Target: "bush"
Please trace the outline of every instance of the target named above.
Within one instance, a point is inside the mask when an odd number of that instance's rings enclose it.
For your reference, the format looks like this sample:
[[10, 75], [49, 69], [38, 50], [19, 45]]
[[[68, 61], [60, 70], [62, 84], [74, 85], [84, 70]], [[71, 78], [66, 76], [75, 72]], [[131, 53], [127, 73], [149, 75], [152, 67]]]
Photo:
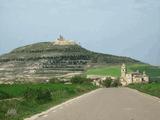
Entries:
[[85, 78], [87, 77], [79, 76], [75, 76], [71, 78], [71, 83], [76, 84], [90, 83], [90, 79]]
[[119, 79], [112, 80], [109, 76], [109, 78], [106, 78], [106, 80], [102, 82], [102, 85], [108, 88], [109, 87], [116, 87], [121, 86], [121, 84], [119, 80]]
[[37, 90], [37, 98], [36, 99], [41, 102], [45, 102], [53, 100], [52, 99], [52, 94], [50, 90], [48, 89], [41, 89], [41, 88]]
[[40, 88], [38, 89], [34, 89], [28, 88], [24, 94], [24, 98], [27, 100], [36, 100], [38, 102], [42, 102], [40, 103], [45, 102], [47, 102], [51, 100], [52, 100], [52, 92], [48, 89], [44, 89]]
[[67, 95], [68, 94], [73, 94], [77, 93], [77, 89], [70, 88], [66, 88]]
[[9, 94], [2, 91], [0, 91], [0, 100], [5, 99], [11, 98], [11, 96]]
[[36, 89], [27, 88], [27, 89], [24, 93], [24, 98], [27, 100], [34, 100], [36, 98], [37, 94], [37, 93]]
[[112, 81], [111, 79], [107, 79], [103, 81], [102, 85], [106, 87], [106, 88], [111, 87]]
[[54, 77], [50, 79], [49, 82], [50, 83], [60, 83], [61, 82], [58, 78]]
[[121, 85], [118, 79], [117, 79], [113, 81], [111, 85], [111, 87], [116, 87], [121, 86]]

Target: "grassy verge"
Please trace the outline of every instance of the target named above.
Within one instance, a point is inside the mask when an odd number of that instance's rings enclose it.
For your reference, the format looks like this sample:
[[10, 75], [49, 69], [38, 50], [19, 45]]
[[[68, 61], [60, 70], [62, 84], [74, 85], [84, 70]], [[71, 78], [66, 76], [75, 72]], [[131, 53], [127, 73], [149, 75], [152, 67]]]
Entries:
[[141, 92], [142, 92], [155, 96], [160, 98], [160, 83], [152, 83], [148, 84], [131, 84], [127, 86], [130, 88], [135, 89]]
[[[46, 84], [23, 84], [5, 85], [0, 85], [0, 92], [5, 92], [8, 96], [9, 98], [22, 97], [22, 99], [18, 100], [12, 99], [14, 100], [0, 101], [0, 120], [21, 120], [26, 117], [28, 117], [34, 114], [38, 113], [63, 102], [74, 97], [90, 91], [94, 89], [96, 89], [96, 87], [90, 84], [71, 84], [67, 85], [63, 84], [53, 84], [50, 83]], [[25, 93], [27, 89], [37, 90], [40, 89], [46, 89], [52, 92], [50, 101], [41, 102], [34, 100], [29, 99], [29, 100], [23, 98]]]

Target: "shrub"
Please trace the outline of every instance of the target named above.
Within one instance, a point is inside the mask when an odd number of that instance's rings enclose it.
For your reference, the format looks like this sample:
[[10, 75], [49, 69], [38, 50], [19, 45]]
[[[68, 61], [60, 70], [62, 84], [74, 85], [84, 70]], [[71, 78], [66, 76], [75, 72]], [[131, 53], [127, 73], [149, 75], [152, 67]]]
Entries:
[[77, 89], [70, 88], [66, 88], [66, 92], [69, 94], [73, 94], [77, 93]]
[[111, 85], [111, 87], [116, 87], [121, 86], [121, 85], [118, 79], [117, 79], [113, 81]]
[[34, 89], [28, 88], [24, 94], [24, 98], [27, 100], [36, 100], [38, 102], [46, 102], [52, 100], [52, 92], [48, 89], [44, 89], [40, 88], [38, 89]]
[[111, 85], [113, 82], [113, 80], [109, 77], [107, 78], [103, 81], [102, 82], [101, 84], [105, 87], [108, 87], [106, 88], [111, 87]]
[[27, 88], [27, 89], [24, 93], [24, 98], [27, 100], [34, 100], [36, 98], [37, 94], [37, 93], [36, 89]]
[[11, 96], [9, 94], [2, 91], [0, 91], [0, 100], [5, 99], [11, 98]]
[[48, 89], [41, 89], [41, 88], [37, 90], [37, 95], [36, 100], [38, 100], [40, 102], [47, 102], [52, 100], [52, 92]]
[[102, 85], [108, 88], [109, 87], [111, 87], [112, 81], [112, 79], [108, 78], [102, 82]]
[[75, 76], [71, 78], [71, 83], [76, 84], [90, 83], [90, 79], [85, 78], [87, 77], [79, 76]]

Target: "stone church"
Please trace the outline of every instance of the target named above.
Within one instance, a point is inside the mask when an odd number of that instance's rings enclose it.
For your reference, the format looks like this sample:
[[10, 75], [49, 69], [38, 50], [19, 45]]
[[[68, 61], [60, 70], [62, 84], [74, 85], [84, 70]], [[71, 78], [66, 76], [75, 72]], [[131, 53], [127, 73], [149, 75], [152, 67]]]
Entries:
[[121, 74], [120, 81], [123, 86], [125, 86], [132, 83], [148, 83], [149, 81], [149, 76], [147, 76], [145, 72], [141, 73], [139, 71], [130, 73], [127, 73], [127, 69], [125, 64], [124, 63], [121, 67]]

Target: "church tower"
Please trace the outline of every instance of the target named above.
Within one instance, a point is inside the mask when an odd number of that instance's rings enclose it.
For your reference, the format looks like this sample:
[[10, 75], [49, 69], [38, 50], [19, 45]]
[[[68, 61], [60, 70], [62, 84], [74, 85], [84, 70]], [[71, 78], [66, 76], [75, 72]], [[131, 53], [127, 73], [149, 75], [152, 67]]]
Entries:
[[121, 77], [124, 78], [126, 77], [127, 69], [125, 64], [122, 64], [121, 69]]

